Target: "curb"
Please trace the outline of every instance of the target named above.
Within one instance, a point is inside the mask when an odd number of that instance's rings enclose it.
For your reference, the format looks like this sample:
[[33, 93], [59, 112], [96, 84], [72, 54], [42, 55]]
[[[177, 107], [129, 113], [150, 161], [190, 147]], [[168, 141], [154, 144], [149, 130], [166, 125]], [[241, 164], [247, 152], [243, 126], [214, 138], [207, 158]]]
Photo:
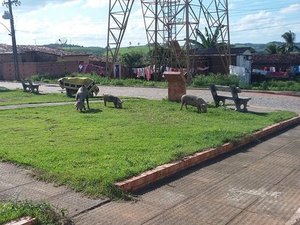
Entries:
[[256, 90], [249, 90], [245, 89], [247, 90], [243, 90], [243, 92], [254, 93], [270, 94], [271, 95], [279, 95], [293, 97], [300, 97], [300, 92], [298, 91], [272, 91]]
[[17, 220], [12, 221], [8, 223], [3, 224], [5, 225], [34, 225], [36, 223], [36, 219], [35, 218], [27, 217], [23, 217]]
[[211, 148], [206, 150], [184, 158], [178, 161], [170, 163], [165, 164], [157, 167], [151, 170], [145, 172], [139, 175], [123, 181], [115, 183], [115, 186], [122, 190], [126, 192], [131, 192], [136, 191], [149, 185], [155, 182], [168, 177], [174, 174], [208, 160], [216, 157], [220, 155], [225, 153], [230, 152], [238, 148], [246, 145], [256, 140], [261, 139], [269, 135], [287, 128], [294, 125], [300, 124], [300, 115], [293, 118], [267, 127], [259, 131], [245, 137], [240, 140], [223, 144], [223, 145], [215, 148]]

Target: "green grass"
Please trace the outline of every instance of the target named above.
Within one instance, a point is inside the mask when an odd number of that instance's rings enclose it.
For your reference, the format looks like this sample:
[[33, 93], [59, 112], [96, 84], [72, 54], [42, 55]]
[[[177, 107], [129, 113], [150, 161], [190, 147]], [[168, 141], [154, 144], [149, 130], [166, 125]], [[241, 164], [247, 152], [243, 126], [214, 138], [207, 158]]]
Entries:
[[0, 224], [8, 223], [9, 222], [18, 219], [22, 217], [29, 216], [36, 219], [36, 225], [69, 225], [73, 224], [71, 220], [66, 217], [64, 209], [59, 212], [52, 207], [46, 203], [35, 203], [27, 201], [22, 202], [21, 200], [17, 202], [0, 202]]
[[234, 85], [239, 86], [239, 80], [237, 76], [233, 75], [214, 74], [210, 74], [206, 76], [202, 75], [200, 75], [193, 77], [191, 85], [191, 87], [210, 87], [208, 86], [212, 84], [221, 85]]
[[18, 89], [14, 90], [10, 90], [1, 88], [3, 89], [0, 89], [0, 106], [7, 105], [21, 104], [32, 103], [54, 102], [61, 102], [74, 101], [74, 98], [67, 97], [66, 94], [56, 93], [58, 94], [52, 93], [54, 94], [35, 94], [27, 92], [23, 92], [23, 90]]
[[148, 54], [149, 50], [149, 47], [146, 45], [143, 45], [139, 46], [132, 46], [124, 47], [120, 48], [119, 53], [121, 55], [127, 53], [135, 52], [139, 52], [143, 54]]
[[300, 91], [300, 80], [283, 81], [279, 81], [271, 80], [269, 81], [265, 81], [261, 83], [255, 83], [251, 85], [251, 89], [258, 90], [263, 90], [282, 91]]
[[225, 142], [239, 138], [274, 123], [293, 117], [296, 113], [286, 112], [277, 112], [257, 114], [251, 113], [240, 113], [222, 108], [209, 108], [206, 114], [198, 114], [195, 107], [180, 111], [180, 104], [163, 100], [130, 100], [124, 101], [124, 109], [119, 110], [112, 107], [104, 107], [102, 103], [90, 103], [91, 109], [88, 113], [80, 113], [74, 109], [74, 105], [68, 105], [56, 107], [31, 108], [0, 111], [0, 133], [1, 137], [0, 144], [0, 160], [13, 162], [34, 168], [39, 178], [49, 181], [54, 181], [71, 187], [76, 190], [92, 196], [99, 196], [103, 195], [114, 197], [119, 194], [112, 184], [116, 181], [120, 181], [165, 163], [176, 160], [184, 156], [189, 155], [201, 150], [220, 145]]

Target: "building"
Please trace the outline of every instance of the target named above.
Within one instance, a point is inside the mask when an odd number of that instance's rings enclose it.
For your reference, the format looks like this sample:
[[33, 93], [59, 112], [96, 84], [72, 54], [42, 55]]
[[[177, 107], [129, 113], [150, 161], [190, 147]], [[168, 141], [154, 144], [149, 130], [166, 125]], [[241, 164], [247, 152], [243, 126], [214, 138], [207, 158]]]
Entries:
[[231, 58], [227, 55], [222, 54], [215, 48], [211, 48], [207, 49], [196, 49], [192, 58], [194, 65], [196, 75], [197, 74], [206, 74], [210, 73], [219, 74], [229, 74], [229, 64], [235, 66], [246, 67], [250, 69], [251, 67], [252, 54], [254, 53], [254, 50], [250, 48], [231, 48], [230, 51]]
[[[89, 63], [89, 54], [76, 53], [59, 49], [54, 49], [43, 46], [38, 46], [20, 45], [17, 46], [18, 54], [18, 58], [20, 74], [20, 79], [24, 79], [33, 75], [39, 75], [41, 74], [56, 78], [75, 72], [78, 72], [78, 67], [80, 63]], [[0, 44], [0, 80], [15, 80], [15, 75], [12, 48], [10, 45]]]

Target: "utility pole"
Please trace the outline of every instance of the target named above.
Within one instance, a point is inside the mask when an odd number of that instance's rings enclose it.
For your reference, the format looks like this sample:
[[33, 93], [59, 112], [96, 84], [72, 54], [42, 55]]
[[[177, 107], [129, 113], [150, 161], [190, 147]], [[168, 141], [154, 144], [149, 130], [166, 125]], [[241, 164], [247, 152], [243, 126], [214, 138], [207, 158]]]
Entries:
[[16, 6], [20, 5], [22, 3], [18, 0], [8, 0], [6, 1], [4, 0], [3, 5], [5, 5], [8, 7], [9, 11], [10, 12], [5, 12], [4, 16], [2, 17], [5, 19], [10, 19], [11, 30], [12, 44], [13, 54], [15, 73], [15, 78], [16, 80], [20, 80], [19, 66], [18, 59], [18, 55], [17, 50], [15, 33], [14, 22], [13, 14], [12, 10], [12, 6], [13, 4]]

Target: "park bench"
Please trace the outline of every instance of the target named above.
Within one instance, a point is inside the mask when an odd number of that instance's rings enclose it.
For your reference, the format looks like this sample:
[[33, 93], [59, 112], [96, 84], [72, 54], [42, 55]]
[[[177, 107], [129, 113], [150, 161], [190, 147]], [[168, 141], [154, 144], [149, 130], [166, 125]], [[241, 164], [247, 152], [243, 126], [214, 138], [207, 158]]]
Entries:
[[[214, 85], [210, 85], [210, 88], [216, 107], [220, 106], [221, 102], [224, 107], [225, 103], [225, 100], [230, 100], [234, 101], [235, 105], [237, 111], [244, 112], [248, 111], [247, 110], [247, 105], [248, 101], [252, 98], [246, 97], [239, 97], [238, 94], [239, 93], [241, 92], [240, 88], [235, 86], [236, 85], [226, 86], [216, 85], [212, 84]], [[231, 95], [223, 94], [225, 92], [229, 92]], [[222, 94], [220, 94], [217, 92], [222, 92]]]
[[24, 92], [40, 93], [39, 92], [39, 86], [41, 85], [37, 84], [33, 84], [31, 80], [22, 80], [22, 84]]

